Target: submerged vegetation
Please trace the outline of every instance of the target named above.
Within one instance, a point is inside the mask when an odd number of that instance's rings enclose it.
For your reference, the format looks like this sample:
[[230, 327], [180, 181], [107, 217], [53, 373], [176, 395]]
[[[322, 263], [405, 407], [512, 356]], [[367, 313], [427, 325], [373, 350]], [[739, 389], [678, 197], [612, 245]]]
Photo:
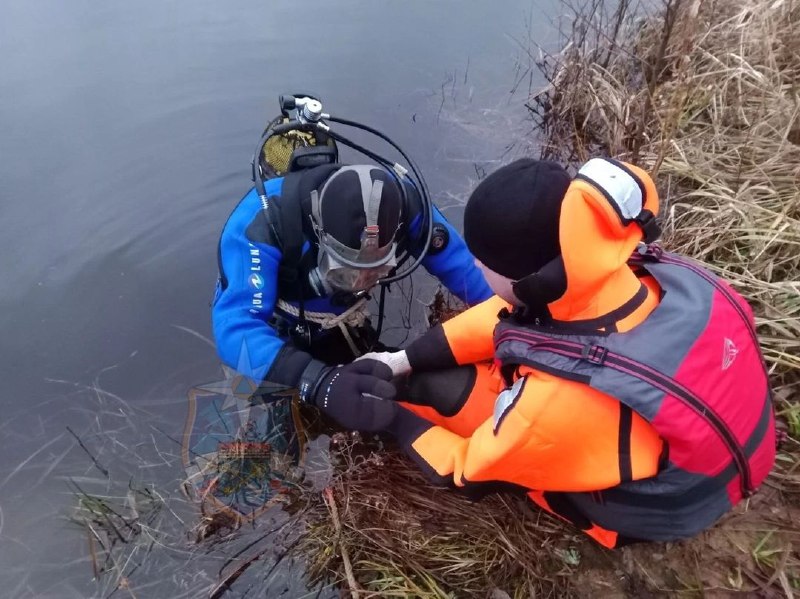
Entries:
[[310, 558], [311, 579], [335, 580], [353, 596], [490, 597], [564, 596], [652, 596], [680, 592], [693, 597], [741, 592], [781, 598], [800, 591], [800, 311], [800, 4], [792, 0], [666, 0], [655, 13], [624, 0], [610, 10], [602, 0], [593, 0], [576, 8], [560, 54], [530, 56], [548, 80], [547, 88], [529, 97], [528, 107], [543, 136], [542, 156], [575, 166], [595, 155], [611, 155], [640, 165], [655, 175], [661, 193], [665, 246], [697, 258], [728, 279], [753, 304], [772, 380], [784, 438], [775, 471], [761, 490], [712, 529], [687, 542], [636, 546], [612, 552], [599, 548], [567, 526], [511, 497], [499, 495], [474, 503], [455, 493], [431, 488], [403, 456], [344, 443], [335, 481], [324, 497], [309, 497], [308, 529], [299, 548]]
[[124, 496], [102, 496], [86, 493], [77, 483], [72, 482], [73, 489], [78, 499], [76, 508], [70, 518], [71, 522], [85, 529], [89, 556], [93, 577], [102, 583], [103, 596], [107, 596], [118, 590], [129, 590], [129, 577], [135, 573], [154, 548], [163, 538], [163, 515], [168, 509], [166, 500], [154, 489], [146, 487], [139, 488], [131, 484]]

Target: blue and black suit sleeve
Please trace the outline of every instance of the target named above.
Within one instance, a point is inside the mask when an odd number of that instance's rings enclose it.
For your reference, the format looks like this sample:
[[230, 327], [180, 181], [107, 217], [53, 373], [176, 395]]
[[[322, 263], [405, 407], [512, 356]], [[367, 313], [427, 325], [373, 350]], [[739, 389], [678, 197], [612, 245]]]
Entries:
[[[482, 273], [475, 264], [474, 258], [462, 237], [434, 205], [433, 216], [434, 226], [438, 229], [440, 241], [444, 243], [441, 248], [432, 248], [422, 262], [427, 271], [439, 279], [450, 292], [469, 305], [475, 305], [494, 295]], [[422, 229], [421, 202], [416, 190], [412, 188], [409, 196], [411, 205], [410, 225], [411, 237], [418, 240], [426, 233]], [[419, 241], [415, 246], [419, 248]]]
[[[282, 256], [256, 192], [252, 189], [241, 201], [229, 218], [222, 232], [218, 248], [220, 277], [212, 309], [213, 331], [219, 355], [224, 363], [258, 383], [267, 382], [292, 387], [297, 385], [302, 373], [311, 361], [311, 356], [279, 337], [276, 330], [268, 324], [277, 302], [278, 269]], [[267, 195], [277, 202], [280, 194], [282, 179], [274, 179], [266, 183]]]

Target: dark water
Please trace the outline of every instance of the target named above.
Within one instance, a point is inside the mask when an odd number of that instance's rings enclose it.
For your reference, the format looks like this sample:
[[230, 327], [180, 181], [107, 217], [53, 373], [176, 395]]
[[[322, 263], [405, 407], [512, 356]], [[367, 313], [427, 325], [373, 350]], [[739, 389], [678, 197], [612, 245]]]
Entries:
[[[214, 350], [201, 338], [211, 336], [208, 304], [216, 272], [215, 241], [227, 215], [249, 186], [248, 162], [261, 127], [276, 111], [278, 93], [309, 89], [323, 96], [327, 111], [373, 125], [397, 140], [420, 164], [435, 198], [451, 219], [459, 224], [460, 204], [476, 180], [500, 161], [526, 152], [531, 128], [522, 105], [529, 87], [542, 84], [526, 73], [528, 39], [553, 48], [555, 2], [368, 1], [232, 2], [151, 0], [118, 2], [4, 0], [0, 5], [0, 239], [2, 243], [0, 445], [0, 594], [4, 597], [78, 597], [110, 595], [117, 582], [93, 581], [86, 531], [67, 521], [76, 503], [70, 479], [88, 492], [126, 498], [128, 484], [156, 484], [168, 502], [162, 518], [169, 535], [152, 534], [149, 560], [133, 550], [130, 564], [143, 563], [130, 577], [132, 592], [117, 589], [115, 596], [204, 597], [216, 583], [227, 549], [194, 547], [189, 533], [197, 514], [178, 492], [184, 475], [179, 446], [190, 388], [221, 378]], [[231, 596], [303, 596], [299, 567], [282, 567], [268, 580], [253, 578], [234, 584]], [[411, 321], [419, 323], [433, 287], [422, 283], [411, 306]]]

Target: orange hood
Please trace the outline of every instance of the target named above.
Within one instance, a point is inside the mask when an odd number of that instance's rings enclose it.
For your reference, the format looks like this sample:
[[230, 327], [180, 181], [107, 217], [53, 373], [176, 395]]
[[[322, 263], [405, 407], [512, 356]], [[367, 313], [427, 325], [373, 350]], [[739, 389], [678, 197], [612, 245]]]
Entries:
[[658, 213], [659, 201], [653, 180], [644, 170], [629, 164], [603, 159], [593, 159], [586, 163], [570, 185], [562, 204], [559, 227], [562, 256], [567, 282], [566, 290], [562, 296], [547, 305], [553, 318], [564, 321], [590, 319], [605, 315], [619, 307], [632, 298], [640, 288], [640, 282], [627, 265], [627, 260], [644, 237], [642, 221], [646, 223]]

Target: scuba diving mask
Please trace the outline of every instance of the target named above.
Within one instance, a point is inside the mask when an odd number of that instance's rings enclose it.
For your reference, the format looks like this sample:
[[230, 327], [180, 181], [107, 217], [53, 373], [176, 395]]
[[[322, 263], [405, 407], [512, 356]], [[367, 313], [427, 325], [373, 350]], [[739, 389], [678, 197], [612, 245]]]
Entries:
[[[397, 265], [397, 243], [395, 239], [400, 226], [398, 205], [397, 225], [390, 238], [380, 246], [381, 232], [378, 219], [384, 192], [385, 181], [372, 178], [372, 171], [388, 172], [373, 166], [361, 165], [343, 167], [328, 179], [320, 192], [316, 190], [311, 192], [311, 213], [312, 227], [319, 241], [318, 266], [310, 280], [319, 293], [321, 287], [329, 294], [336, 291], [355, 293], [366, 291], [375, 286], [381, 279], [386, 278]], [[360, 247], [356, 249], [343, 243], [325, 230], [322, 215], [322, 202], [336, 202], [337, 198], [331, 197], [330, 184], [340, 177], [352, 176], [355, 172], [360, 184], [365, 224], [360, 234]]]
[[366, 291], [374, 287], [381, 279], [386, 278], [396, 265], [396, 261], [393, 254], [389, 261], [383, 265], [372, 268], [355, 268], [339, 263], [326, 252], [320, 251], [319, 265], [311, 279], [313, 285], [318, 281], [328, 294], [340, 291], [355, 293]]

